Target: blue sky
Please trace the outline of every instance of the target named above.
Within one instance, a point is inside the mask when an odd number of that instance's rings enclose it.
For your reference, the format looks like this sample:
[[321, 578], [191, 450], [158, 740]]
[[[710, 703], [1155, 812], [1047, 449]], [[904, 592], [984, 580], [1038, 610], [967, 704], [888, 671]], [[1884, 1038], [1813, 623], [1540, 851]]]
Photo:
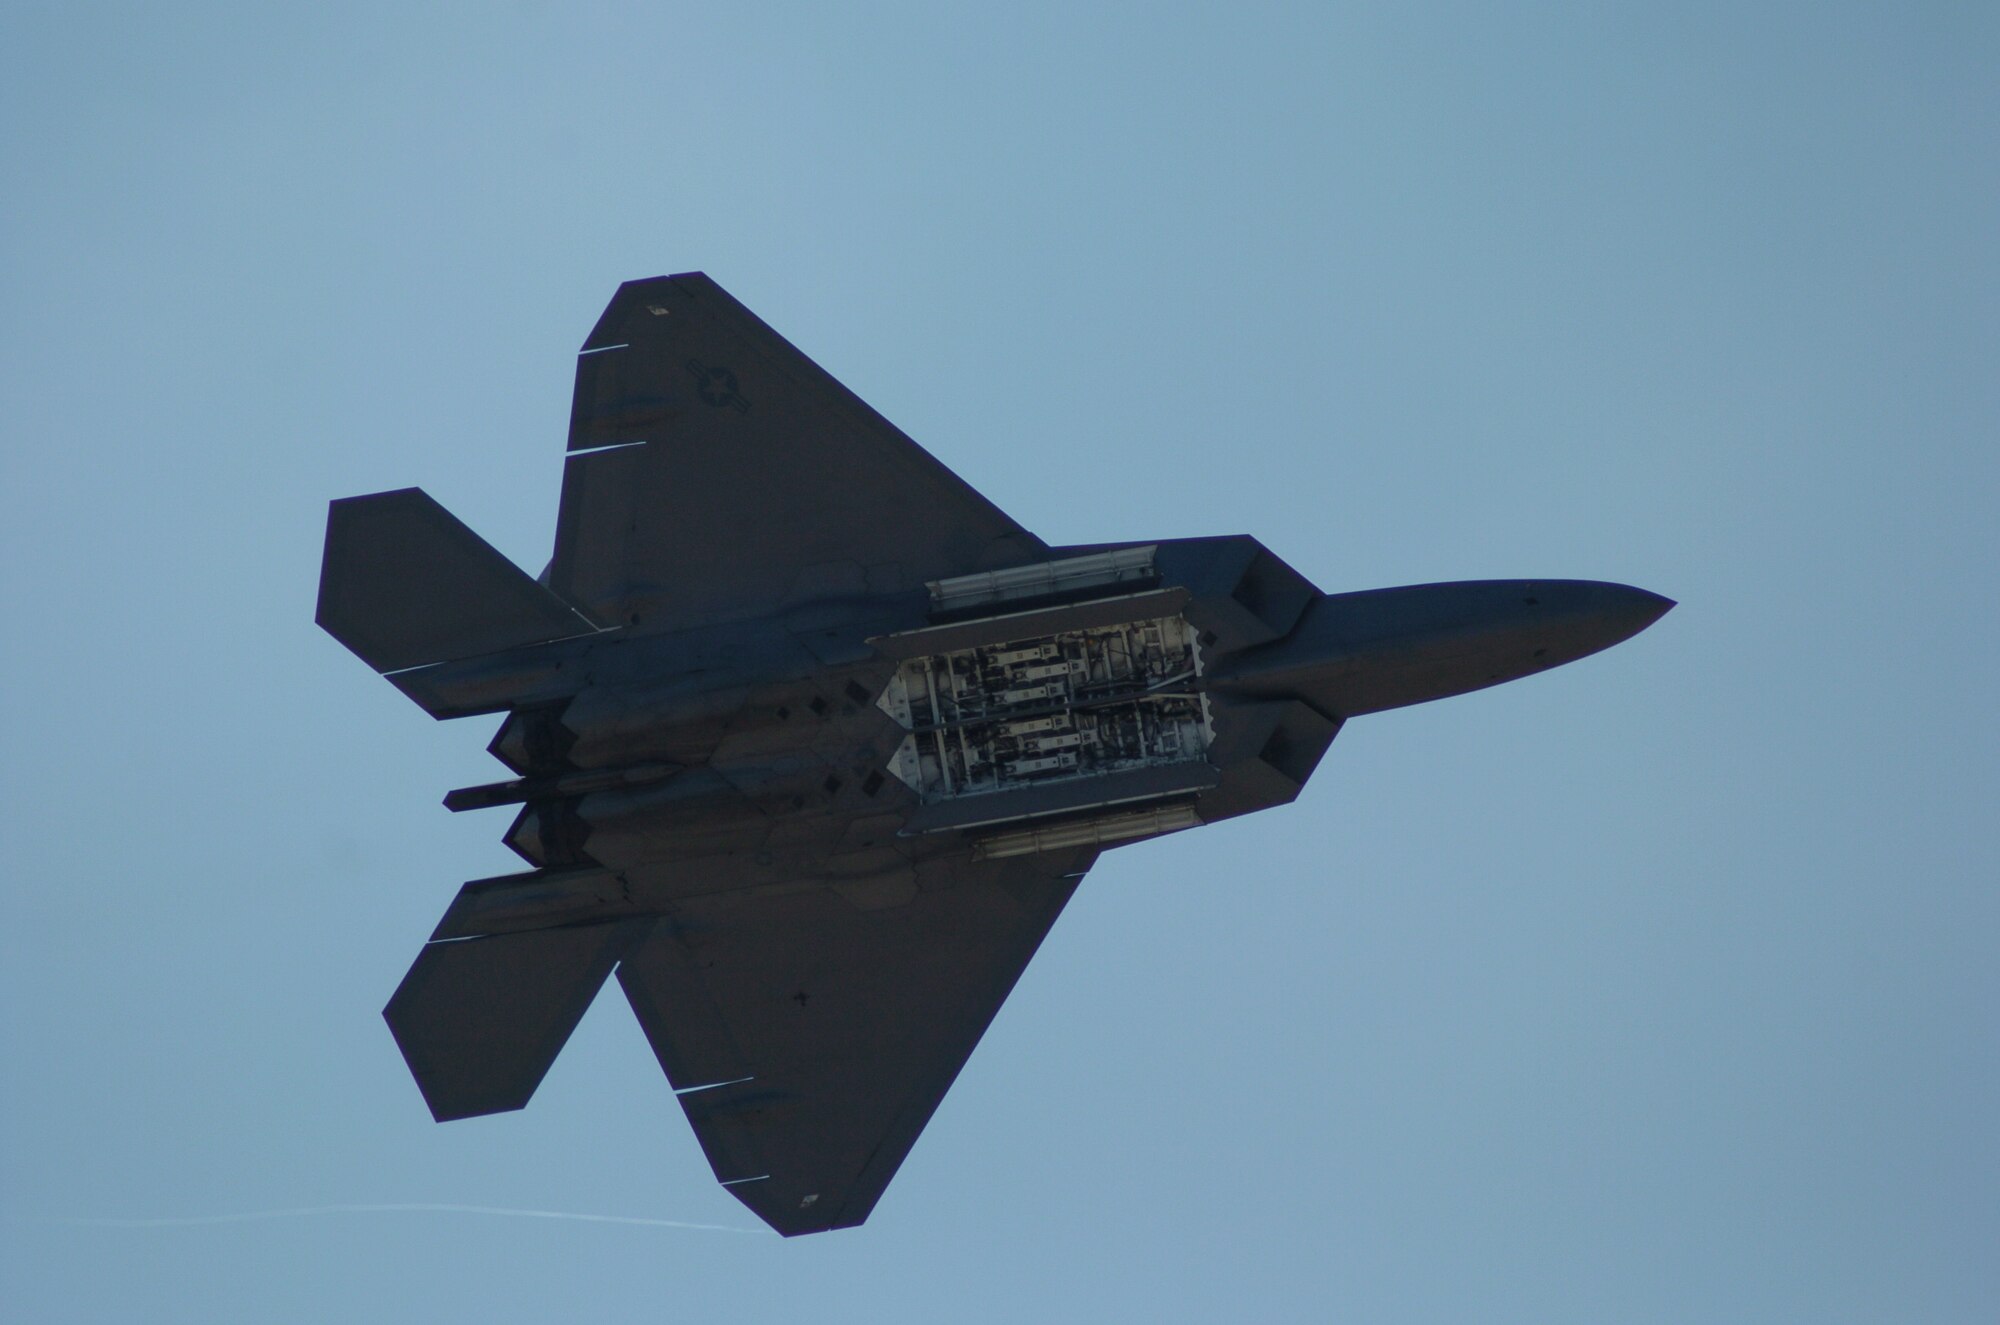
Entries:
[[[17, 6], [0, 19], [0, 343], [6, 618], [0, 927], [0, 1301], [30, 1321], [668, 1318], [1959, 1322], [1990, 1320], [2000, 1295], [2000, 1107], [1995, 622], [2000, 22], [1989, 5], [1351, 6], [551, 5]], [[1349, 725], [1296, 806], [1110, 854], [1088, 880], [865, 1229], [811, 1239], [445, 1212], [372, 1211], [168, 1227], [98, 1224], [339, 1205], [452, 1204], [755, 1226], [709, 1173], [622, 1001], [599, 1002], [526, 1112], [439, 1127], [431, 1122], [377, 1013], [460, 881], [515, 869], [499, 814], [446, 815], [442, 790], [495, 777], [485, 720], [436, 726], [311, 624], [326, 500], [419, 484], [531, 571], [548, 555], [574, 351], [618, 280], [692, 268], [706, 271], [1027, 526], [1055, 543], [1251, 532], [1329, 591], [1452, 578], [1576, 576], [1642, 584], [1682, 606], [1632, 643], [1539, 679]]]

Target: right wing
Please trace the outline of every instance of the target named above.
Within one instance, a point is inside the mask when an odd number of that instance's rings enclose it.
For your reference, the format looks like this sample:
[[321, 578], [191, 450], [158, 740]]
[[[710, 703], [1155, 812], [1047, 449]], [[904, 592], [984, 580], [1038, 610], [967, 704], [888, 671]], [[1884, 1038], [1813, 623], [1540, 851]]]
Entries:
[[861, 1224], [870, 1212], [1095, 856], [1095, 848], [960, 864], [947, 879], [929, 880], [890, 905], [864, 910], [824, 886], [766, 896], [720, 895], [689, 904], [622, 957], [617, 975], [720, 1181], [762, 1219], [787, 1236]]
[[1047, 548], [707, 278], [693, 273], [624, 283], [602, 316], [579, 357], [555, 555], [545, 578], [551, 588], [605, 625], [677, 628], [768, 609], [793, 596], [894, 592], [965, 572], [1037, 559]]

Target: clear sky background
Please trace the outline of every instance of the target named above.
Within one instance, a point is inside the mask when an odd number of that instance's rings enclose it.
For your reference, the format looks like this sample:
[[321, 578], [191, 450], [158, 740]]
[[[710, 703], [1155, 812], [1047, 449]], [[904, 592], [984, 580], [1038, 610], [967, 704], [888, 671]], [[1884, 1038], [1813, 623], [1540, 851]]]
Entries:
[[[0, 536], [5, 538], [0, 839], [0, 1316], [23, 1321], [1324, 1319], [1409, 1322], [1986, 1322], [2000, 1314], [1999, 704], [1995, 698], [2000, 310], [2000, 10], [1990, 4], [1228, 5], [19, 4], [0, 16]], [[337, 1205], [459, 1204], [759, 1226], [715, 1184], [622, 999], [601, 997], [526, 1112], [434, 1125], [377, 1013], [461, 881], [516, 869], [501, 812], [447, 815], [443, 790], [505, 775], [483, 752], [492, 720], [436, 725], [311, 623], [326, 501], [419, 484], [532, 572], [550, 548], [574, 351], [620, 279], [701, 268], [1051, 543], [1251, 532], [1329, 591], [1482, 576], [1611, 578], [1682, 600], [1658, 626], [1618, 649], [1521, 684], [1351, 723], [1296, 806], [1109, 854], [1089, 878], [865, 1229], [808, 1238], [458, 1213], [377, 1210], [165, 1227], [109, 1224]]]

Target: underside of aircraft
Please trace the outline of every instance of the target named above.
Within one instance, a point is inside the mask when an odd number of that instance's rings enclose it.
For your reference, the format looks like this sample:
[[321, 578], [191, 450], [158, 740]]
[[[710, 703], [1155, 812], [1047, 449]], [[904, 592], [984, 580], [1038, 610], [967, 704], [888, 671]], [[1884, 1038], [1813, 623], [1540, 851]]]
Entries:
[[721, 1183], [785, 1235], [859, 1225], [868, 1215], [1080, 880], [1105, 849], [1292, 802], [1347, 719], [1529, 676], [1615, 644], [1654, 622], [1672, 602], [1622, 585], [1570, 580], [1490, 580], [1327, 595], [1251, 537], [1238, 536], [1051, 548], [989, 502], [700, 273], [624, 284], [580, 351], [553, 560], [531, 578], [416, 488], [333, 502], [317, 609], [320, 624], [436, 719], [505, 714], [490, 749], [514, 776], [447, 796], [450, 809], [521, 806], [505, 840], [533, 869], [465, 884], [384, 1012], [426, 1101], [439, 1121], [523, 1108], [606, 978], [615, 974]]

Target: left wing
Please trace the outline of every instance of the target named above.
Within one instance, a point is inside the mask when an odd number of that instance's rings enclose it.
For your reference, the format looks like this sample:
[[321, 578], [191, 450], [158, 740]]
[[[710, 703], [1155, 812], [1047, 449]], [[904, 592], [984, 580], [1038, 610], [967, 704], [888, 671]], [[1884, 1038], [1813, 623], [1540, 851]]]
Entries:
[[617, 974], [719, 1180], [762, 1219], [787, 1236], [860, 1224], [873, 1207], [1095, 856], [1090, 849], [978, 862], [965, 858], [945, 876], [914, 881], [902, 896], [879, 892], [866, 910], [830, 888], [814, 886], [776, 896], [720, 895], [689, 904], [623, 957]]
[[546, 576], [549, 587], [605, 625], [681, 628], [769, 609], [791, 596], [823, 597], [913, 589], [932, 579], [1035, 559], [1047, 548], [705, 276], [694, 273], [625, 283], [607, 307], [579, 356], [555, 554]]

